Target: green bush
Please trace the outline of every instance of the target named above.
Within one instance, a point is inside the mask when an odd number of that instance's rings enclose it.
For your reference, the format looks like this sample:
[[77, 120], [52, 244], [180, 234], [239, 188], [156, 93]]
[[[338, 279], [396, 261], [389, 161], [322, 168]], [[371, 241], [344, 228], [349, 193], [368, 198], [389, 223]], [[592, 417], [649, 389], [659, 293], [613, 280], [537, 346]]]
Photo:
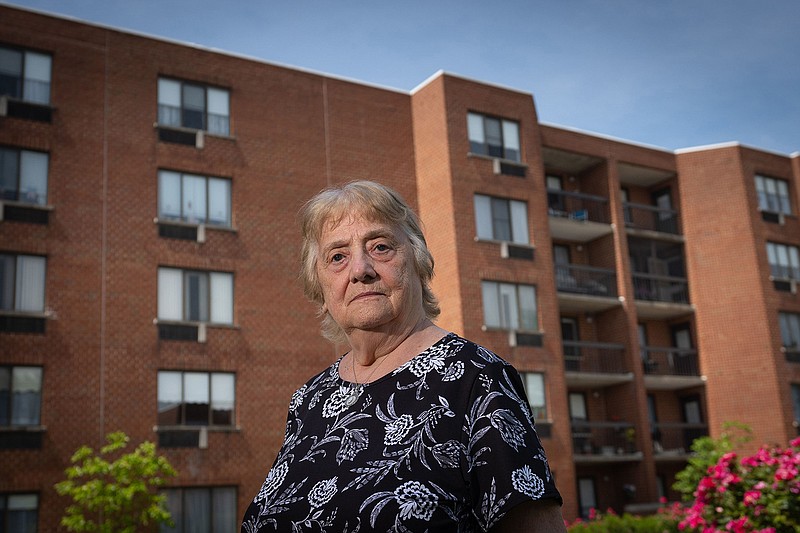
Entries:
[[669, 509], [665, 509], [654, 515], [640, 516], [628, 514], [618, 515], [610, 510], [605, 514], [592, 512], [588, 520], [584, 521], [579, 519], [568, 526], [568, 533], [678, 533], [679, 518]]
[[[130, 439], [123, 431], [107, 434], [108, 444], [97, 453], [86, 445], [79, 448], [71, 458], [72, 465], [65, 470], [67, 479], [56, 484], [55, 488], [60, 495], [69, 497], [73, 502], [66, 509], [60, 524], [72, 532], [134, 533], [144, 526], [171, 522], [170, 514], [165, 507], [165, 497], [155, 491], [164, 485], [166, 478], [177, 474], [166, 458], [156, 454], [155, 445], [151, 442], [143, 442], [132, 452], [121, 454]], [[107, 460], [108, 456], [118, 456], [112, 461]]]

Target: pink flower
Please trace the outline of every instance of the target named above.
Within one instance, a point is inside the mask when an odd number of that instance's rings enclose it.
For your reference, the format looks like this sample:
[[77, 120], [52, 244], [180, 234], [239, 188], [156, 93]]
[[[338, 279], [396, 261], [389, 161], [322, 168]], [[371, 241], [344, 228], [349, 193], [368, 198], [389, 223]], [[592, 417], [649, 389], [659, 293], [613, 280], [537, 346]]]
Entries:
[[761, 492], [758, 490], [749, 490], [744, 493], [743, 502], [745, 506], [751, 506], [759, 500], [761, 496]]

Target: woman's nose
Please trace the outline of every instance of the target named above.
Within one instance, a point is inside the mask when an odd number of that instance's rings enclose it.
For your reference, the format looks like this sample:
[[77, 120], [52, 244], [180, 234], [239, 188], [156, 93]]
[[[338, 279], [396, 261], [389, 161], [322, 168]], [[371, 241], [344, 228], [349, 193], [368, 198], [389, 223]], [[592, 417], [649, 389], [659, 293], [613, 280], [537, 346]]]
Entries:
[[377, 275], [374, 269], [372, 257], [364, 251], [353, 254], [351, 261], [351, 281], [364, 281], [374, 279]]

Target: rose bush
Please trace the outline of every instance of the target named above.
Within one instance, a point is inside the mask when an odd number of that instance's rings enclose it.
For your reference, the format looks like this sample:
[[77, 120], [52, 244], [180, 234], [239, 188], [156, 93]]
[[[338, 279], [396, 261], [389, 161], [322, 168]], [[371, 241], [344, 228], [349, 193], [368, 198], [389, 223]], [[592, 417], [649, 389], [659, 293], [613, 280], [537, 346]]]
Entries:
[[800, 438], [796, 438], [787, 449], [762, 447], [754, 455], [738, 460], [735, 452], [725, 453], [700, 481], [694, 494], [694, 502], [678, 526], [683, 531], [695, 531], [704, 533], [797, 533], [800, 529]]

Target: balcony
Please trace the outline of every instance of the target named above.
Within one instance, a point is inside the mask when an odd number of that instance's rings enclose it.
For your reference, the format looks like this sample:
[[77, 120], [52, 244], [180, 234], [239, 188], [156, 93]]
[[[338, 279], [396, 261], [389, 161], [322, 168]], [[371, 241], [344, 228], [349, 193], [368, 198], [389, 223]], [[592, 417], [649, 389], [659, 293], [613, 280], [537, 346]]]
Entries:
[[550, 218], [550, 233], [553, 238], [578, 242], [588, 242], [602, 236], [611, 234], [613, 230], [609, 217], [608, 199], [600, 196], [564, 191], [556, 189], [547, 189], [548, 201], [548, 211]]
[[674, 318], [693, 313], [693, 308], [689, 303], [688, 281], [686, 278], [637, 272], [632, 275], [637, 310], [640, 318], [655, 319], [665, 319]]
[[567, 386], [572, 387], [606, 387], [632, 381], [633, 375], [626, 367], [624, 359], [625, 347], [620, 344], [580, 341], [564, 340], [563, 345]]
[[636, 449], [635, 430], [632, 424], [624, 422], [592, 422], [580, 420], [575, 420], [571, 423], [574, 459], [576, 463], [612, 463], [640, 461], [644, 455]]
[[597, 312], [621, 305], [617, 295], [616, 274], [613, 270], [583, 265], [569, 264], [557, 264], [555, 267], [556, 283], [561, 311], [590, 312]]
[[708, 435], [708, 426], [704, 424], [674, 423], [655, 423], [653, 426], [653, 450], [656, 461], [686, 461], [691, 454], [691, 445], [695, 439]]
[[675, 390], [704, 385], [706, 379], [700, 374], [697, 350], [673, 347], [658, 347], [646, 346], [642, 348], [645, 383], [648, 390]]
[[623, 202], [623, 210], [625, 223], [628, 233], [648, 237], [664, 238], [670, 235], [674, 240], [682, 241], [678, 212], [673, 209], [665, 209], [654, 206], [629, 202]]

